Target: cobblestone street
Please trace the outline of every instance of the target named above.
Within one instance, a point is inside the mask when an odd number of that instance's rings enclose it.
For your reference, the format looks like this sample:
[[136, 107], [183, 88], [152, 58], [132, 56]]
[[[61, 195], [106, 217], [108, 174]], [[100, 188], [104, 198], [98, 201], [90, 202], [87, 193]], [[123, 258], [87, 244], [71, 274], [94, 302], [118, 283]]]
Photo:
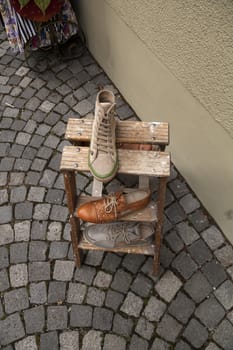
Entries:
[[[172, 165], [167, 191], [163, 242], [161, 256], [160, 277], [152, 277], [153, 258], [144, 255], [118, 254], [96, 251], [87, 251], [81, 269], [75, 268], [70, 239], [70, 227], [62, 174], [59, 170], [62, 149], [68, 142], [63, 139], [68, 118], [92, 117], [96, 95], [101, 86], [114, 91], [117, 103], [117, 114], [121, 120], [137, 120], [138, 118], [87, 50], [80, 59], [70, 60], [42, 73], [36, 73], [28, 68], [23, 55], [11, 53], [3, 28], [0, 33], [0, 297], [0, 348], [6, 350], [102, 350], [166, 350], [170, 349], [181, 350], [199, 349], [214, 350], [233, 350], [233, 249], [191, 190], [176, 168]], [[137, 177], [120, 175], [105, 186], [106, 193], [114, 191], [122, 185], [135, 186]], [[78, 175], [79, 190], [90, 195], [92, 180], [90, 176]], [[156, 191], [156, 181], [151, 184]], [[171, 131], [171, 143], [175, 142]]]

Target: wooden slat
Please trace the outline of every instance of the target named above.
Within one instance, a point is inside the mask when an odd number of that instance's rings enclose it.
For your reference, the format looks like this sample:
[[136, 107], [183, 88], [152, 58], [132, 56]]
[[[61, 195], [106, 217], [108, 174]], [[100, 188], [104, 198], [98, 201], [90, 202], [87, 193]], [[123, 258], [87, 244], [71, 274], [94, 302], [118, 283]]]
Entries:
[[[116, 143], [133, 143], [156, 144], [160, 144], [165, 145], [169, 144], [169, 127], [168, 123], [160, 122], [147, 122], [125, 121], [117, 121], [116, 134]], [[87, 119], [79, 119], [69, 118], [66, 131], [65, 138], [68, 140], [75, 142], [90, 142], [91, 135], [92, 131], [92, 124], [93, 120]]]
[[98, 247], [89, 243], [82, 237], [79, 243], [78, 247], [82, 249], [91, 250], [109, 251], [121, 253], [130, 253], [139, 254], [150, 255], [154, 255], [154, 245], [150, 244], [144, 246], [132, 247], [127, 247], [127, 246], [119, 248], [113, 248], [109, 249]]
[[[136, 211], [123, 217], [118, 219], [118, 221], [141, 221], [156, 222], [157, 220], [157, 206], [155, 202], [154, 201], [150, 201], [150, 203], [144, 208], [142, 210]], [[81, 196], [79, 196], [77, 206], [77, 208], [81, 205], [85, 203], [90, 201], [99, 199], [99, 197]], [[77, 212], [77, 209], [74, 211]]]
[[[118, 163], [119, 161], [118, 173], [133, 174], [140, 175], [159, 176], [164, 177], [170, 175], [170, 154], [167, 152], [145, 151], [139, 150], [136, 151], [132, 150], [118, 149]], [[89, 171], [88, 162], [88, 153], [89, 147], [65, 146], [63, 150], [60, 168], [61, 171], [70, 170], [70, 171], [87, 172]]]

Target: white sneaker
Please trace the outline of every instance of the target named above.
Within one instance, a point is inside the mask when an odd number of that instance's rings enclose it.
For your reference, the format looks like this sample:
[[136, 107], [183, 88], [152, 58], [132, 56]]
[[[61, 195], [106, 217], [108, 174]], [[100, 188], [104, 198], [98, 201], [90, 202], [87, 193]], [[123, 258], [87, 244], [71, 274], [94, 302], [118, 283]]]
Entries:
[[106, 90], [101, 90], [97, 95], [95, 109], [95, 115], [93, 123], [91, 140], [89, 152], [88, 162], [89, 168], [94, 177], [98, 180], [104, 182], [110, 181], [115, 175], [117, 171], [118, 165], [116, 148], [115, 141], [115, 133], [116, 123], [114, 115], [115, 105], [115, 98], [114, 94], [110, 91]]

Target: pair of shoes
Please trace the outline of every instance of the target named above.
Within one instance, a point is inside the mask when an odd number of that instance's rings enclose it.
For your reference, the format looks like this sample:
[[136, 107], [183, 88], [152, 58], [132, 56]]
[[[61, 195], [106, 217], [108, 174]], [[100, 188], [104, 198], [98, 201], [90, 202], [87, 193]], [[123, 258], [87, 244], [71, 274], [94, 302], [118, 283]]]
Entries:
[[119, 248], [127, 246], [134, 247], [146, 245], [152, 242], [153, 238], [152, 236], [154, 233], [154, 228], [151, 223], [137, 222], [124, 222], [120, 223], [119, 222], [115, 223], [105, 224], [90, 225], [84, 229], [83, 236], [87, 242], [102, 248]]
[[120, 191], [107, 196], [97, 200], [91, 201], [80, 206], [77, 210], [77, 216], [84, 221], [95, 223], [104, 223], [108, 222], [115, 221], [125, 215], [135, 211], [143, 209], [150, 201], [150, 192], [143, 190], [136, 190], [128, 193]]
[[95, 107], [95, 113], [92, 130], [92, 134], [88, 158], [88, 162], [89, 168], [94, 177], [98, 180], [102, 182], [107, 182], [111, 180], [115, 175], [118, 167], [116, 147], [115, 140], [115, 133], [116, 123], [114, 115], [115, 107], [115, 98], [114, 94], [110, 91], [106, 90], [101, 90], [97, 95]]

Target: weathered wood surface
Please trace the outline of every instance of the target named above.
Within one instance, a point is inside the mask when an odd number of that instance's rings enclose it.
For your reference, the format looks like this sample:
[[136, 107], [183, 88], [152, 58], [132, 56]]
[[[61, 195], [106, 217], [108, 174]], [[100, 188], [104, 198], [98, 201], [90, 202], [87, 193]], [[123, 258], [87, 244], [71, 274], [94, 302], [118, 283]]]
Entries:
[[[156, 222], [157, 220], [157, 206], [155, 202], [154, 201], [150, 201], [150, 202], [146, 207], [141, 210], [130, 213], [131, 214], [124, 215], [124, 217], [119, 218], [118, 221], [141, 221]], [[99, 199], [99, 197], [94, 197], [82, 195], [78, 197], [77, 208], [81, 205], [85, 203], [90, 201]], [[74, 211], [77, 212], [77, 210]]]
[[[141, 175], [157, 176], [164, 177], [170, 175], [170, 154], [167, 152], [145, 151], [139, 150], [136, 151], [132, 150], [117, 149], [119, 162], [118, 173]], [[63, 150], [60, 168], [61, 172], [66, 170], [70, 171], [87, 172], [89, 171], [88, 162], [88, 147], [70, 146], [65, 146]]]
[[[116, 134], [116, 143], [135, 143], [154, 144], [169, 145], [169, 124], [164, 122], [147, 122], [125, 121], [117, 121]], [[90, 142], [92, 131], [92, 124], [93, 120], [84, 118], [82, 119], [69, 118], [66, 131], [65, 138], [68, 140], [76, 142]]]

